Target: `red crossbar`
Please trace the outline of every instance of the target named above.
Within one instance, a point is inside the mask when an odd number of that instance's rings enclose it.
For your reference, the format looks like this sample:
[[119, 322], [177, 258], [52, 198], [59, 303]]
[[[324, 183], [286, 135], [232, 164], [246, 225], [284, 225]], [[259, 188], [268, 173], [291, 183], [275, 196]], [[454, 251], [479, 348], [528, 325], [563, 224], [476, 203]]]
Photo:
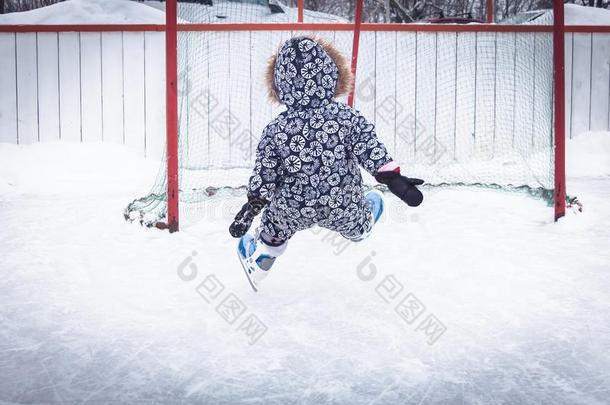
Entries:
[[[398, 24], [376, 23], [362, 23], [360, 31], [374, 31], [397, 32], [405, 31], [412, 32], [553, 32], [553, 26], [534, 25], [460, 24]], [[353, 23], [236, 23], [207, 24], [178, 24], [178, 31], [353, 31], [355, 27]]]
[[[473, 24], [403, 24], [361, 23], [361, 31], [399, 32], [403, 31], [412, 32], [553, 32], [553, 26], [535, 25]], [[177, 31], [315, 31], [354, 31], [354, 24], [350, 23], [218, 23], [220, 24], [177, 24]], [[0, 33], [53, 32], [165, 32], [165, 24], [75, 24], [73, 25], [0, 25]], [[610, 33], [610, 26], [572, 25], [574, 26], [565, 26], [565, 32], [576, 33]]]
[[570, 26], [564, 26], [564, 32], [581, 33], [610, 33], [610, 26], [598, 26], [578, 25], [574, 25]]

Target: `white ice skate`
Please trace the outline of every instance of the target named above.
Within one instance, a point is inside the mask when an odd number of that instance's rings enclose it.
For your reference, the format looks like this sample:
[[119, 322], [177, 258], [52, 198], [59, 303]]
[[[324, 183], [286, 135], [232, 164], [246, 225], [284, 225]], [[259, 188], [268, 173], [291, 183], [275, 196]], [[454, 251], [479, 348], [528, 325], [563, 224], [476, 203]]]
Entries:
[[281, 245], [276, 247], [267, 245], [258, 239], [255, 239], [252, 235], [246, 234], [239, 239], [237, 250], [239, 258], [250, 285], [255, 292], [258, 291], [260, 283], [268, 274], [276, 258], [284, 252], [286, 247], [287, 243]]

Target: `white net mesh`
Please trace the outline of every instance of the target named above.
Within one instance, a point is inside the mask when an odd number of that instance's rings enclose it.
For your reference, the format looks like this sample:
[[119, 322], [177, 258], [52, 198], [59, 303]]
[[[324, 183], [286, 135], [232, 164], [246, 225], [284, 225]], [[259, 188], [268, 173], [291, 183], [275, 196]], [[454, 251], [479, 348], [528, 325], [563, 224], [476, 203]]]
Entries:
[[[384, 141], [406, 175], [424, 178], [430, 185], [451, 184], [485, 185], [508, 189], [523, 189], [545, 198], [553, 195], [552, 33], [456, 32], [366, 32], [361, 33], [357, 75], [355, 107], [376, 124], [378, 137]], [[240, 31], [178, 31], [179, 88], [179, 142], [180, 214], [183, 225], [196, 217], [207, 199], [243, 191], [254, 162], [254, 153], [261, 131], [283, 108], [268, 102], [264, 74], [268, 59], [281, 43], [292, 36], [313, 33], [294, 31], [261, 31], [244, 29]], [[285, 9], [285, 13], [274, 13], [265, 2], [254, 1], [245, 3], [214, 1], [214, 6], [179, 3], [178, 15], [182, 22], [284, 22], [296, 20], [296, 9]], [[150, 195], [133, 202], [126, 210], [126, 217], [151, 225], [166, 218], [166, 173], [163, 167]], [[352, 35], [350, 31], [315, 32], [351, 58]], [[308, 14], [308, 22], [315, 22], [316, 15]], [[333, 19], [319, 13], [322, 22]]]

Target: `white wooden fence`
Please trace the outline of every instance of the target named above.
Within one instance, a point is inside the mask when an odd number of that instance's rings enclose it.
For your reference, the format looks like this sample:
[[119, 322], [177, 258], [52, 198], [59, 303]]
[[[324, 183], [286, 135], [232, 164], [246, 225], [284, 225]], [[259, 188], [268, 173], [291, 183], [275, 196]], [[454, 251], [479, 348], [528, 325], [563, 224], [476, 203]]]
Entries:
[[159, 32], [74, 32], [42, 33], [0, 33], [0, 142], [25, 143], [60, 140], [75, 141], [98, 141], [124, 143], [140, 150], [146, 155], [159, 156], [163, 150], [165, 127], [165, 47], [164, 34]]
[[610, 131], [610, 33], [567, 33], [565, 45], [566, 59], [566, 132], [569, 138], [585, 131]]
[[[165, 91], [164, 34], [160, 32], [41, 32], [37, 33], [0, 33], [0, 142], [24, 144], [28, 143], [58, 140], [77, 141], [97, 141], [123, 143], [139, 150], [147, 156], [158, 158], [163, 154], [165, 127]], [[590, 130], [610, 130], [610, 34], [598, 33], [566, 33], [566, 130], [569, 137]], [[385, 33], [368, 33], [367, 47], [377, 46], [377, 36]], [[372, 84], [382, 92], [377, 80], [384, 80], [386, 90], [388, 77], [378, 77]], [[247, 57], [252, 58], [242, 43], [235, 47]], [[362, 67], [365, 58], [377, 54], [369, 49], [363, 56]], [[383, 60], [374, 60], [372, 66], [379, 65]], [[261, 128], [249, 128], [254, 134]]]

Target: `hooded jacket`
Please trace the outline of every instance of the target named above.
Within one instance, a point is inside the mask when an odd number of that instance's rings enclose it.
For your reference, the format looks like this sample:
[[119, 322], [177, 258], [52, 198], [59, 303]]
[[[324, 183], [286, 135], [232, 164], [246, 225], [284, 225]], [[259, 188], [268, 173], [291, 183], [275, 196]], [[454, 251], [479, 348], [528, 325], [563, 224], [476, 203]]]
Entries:
[[272, 98], [285, 105], [286, 109], [264, 128], [257, 150], [255, 166], [248, 187], [249, 198], [261, 198], [270, 202], [269, 210], [286, 219], [280, 226], [291, 227], [293, 231], [306, 228], [320, 221], [347, 219], [365, 206], [362, 191], [362, 180], [359, 165], [374, 176], [380, 167], [392, 160], [385, 147], [376, 137], [374, 126], [357, 111], [333, 98], [349, 90], [351, 75], [345, 59], [333, 48], [324, 42], [307, 37], [295, 37], [287, 41], [270, 61], [268, 69], [269, 92]]

